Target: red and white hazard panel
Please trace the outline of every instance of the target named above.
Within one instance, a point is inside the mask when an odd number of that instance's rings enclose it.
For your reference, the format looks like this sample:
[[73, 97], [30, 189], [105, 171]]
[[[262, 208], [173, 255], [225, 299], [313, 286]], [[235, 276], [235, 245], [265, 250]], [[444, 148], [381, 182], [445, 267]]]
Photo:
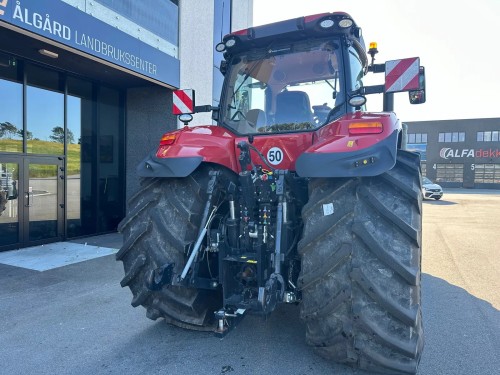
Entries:
[[177, 90], [173, 91], [173, 108], [172, 110], [174, 115], [187, 114], [194, 113], [195, 91], [191, 89], [187, 90]]
[[411, 58], [389, 61], [385, 62], [385, 92], [397, 92], [415, 90], [420, 89], [419, 84], [419, 75], [420, 59], [416, 56], [415, 58]]

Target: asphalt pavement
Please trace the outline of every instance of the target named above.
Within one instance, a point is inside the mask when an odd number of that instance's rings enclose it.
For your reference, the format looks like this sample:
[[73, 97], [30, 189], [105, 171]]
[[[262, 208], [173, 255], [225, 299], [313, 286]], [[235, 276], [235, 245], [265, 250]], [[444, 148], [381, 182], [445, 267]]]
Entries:
[[[328, 363], [316, 355], [304, 342], [304, 327], [299, 318], [299, 308], [294, 305], [282, 305], [266, 320], [260, 317], [248, 316], [225, 338], [219, 339], [208, 333], [188, 331], [145, 318], [145, 309], [130, 307], [131, 295], [129, 290], [118, 285], [123, 276], [121, 263], [116, 262], [113, 254], [41, 272], [8, 265], [0, 265], [0, 374], [121, 374], [303, 374], [368, 375], [342, 365]], [[419, 371], [421, 375], [479, 375], [500, 374], [500, 194], [491, 191], [476, 193], [446, 190], [442, 201], [424, 201], [424, 240], [422, 285], [424, 324], [426, 343]], [[116, 236], [103, 236], [77, 241], [97, 246], [118, 247], [122, 239]]]

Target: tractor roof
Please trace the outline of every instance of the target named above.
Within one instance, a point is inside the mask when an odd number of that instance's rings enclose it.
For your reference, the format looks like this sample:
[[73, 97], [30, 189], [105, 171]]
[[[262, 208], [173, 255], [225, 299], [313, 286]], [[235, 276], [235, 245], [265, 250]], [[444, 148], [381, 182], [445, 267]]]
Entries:
[[324, 13], [302, 17], [236, 31], [225, 36], [222, 42], [225, 46], [225, 51], [226, 55], [232, 55], [235, 53], [253, 48], [266, 47], [272, 42], [282, 43], [298, 41], [335, 35], [344, 35], [350, 39], [354, 39], [364, 48], [365, 48], [361, 33], [361, 28], [358, 27], [350, 15], [344, 12], [334, 12], [332, 13]]

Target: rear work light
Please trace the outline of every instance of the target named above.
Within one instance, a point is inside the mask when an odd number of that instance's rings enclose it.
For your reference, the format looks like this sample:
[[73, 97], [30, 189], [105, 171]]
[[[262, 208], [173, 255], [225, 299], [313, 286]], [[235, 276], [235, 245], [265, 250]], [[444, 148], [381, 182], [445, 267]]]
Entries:
[[320, 22], [319, 21], [319, 26], [324, 29], [326, 29], [334, 26], [334, 21], [331, 19], [325, 19]]
[[377, 134], [382, 133], [383, 129], [383, 127], [382, 123], [378, 122], [353, 122], [355, 123], [350, 123], [348, 127], [349, 131], [349, 134]]
[[176, 134], [164, 134], [161, 139], [160, 142], [160, 146], [171, 145], [175, 142], [176, 138]]
[[236, 43], [236, 39], [234, 38], [230, 38], [232, 39], [228, 39], [225, 43], [226, 48], [230, 48], [234, 46]]
[[344, 18], [339, 22], [339, 26], [342, 28], [347, 28], [352, 26], [353, 25], [353, 21], [352, 20], [348, 18]]

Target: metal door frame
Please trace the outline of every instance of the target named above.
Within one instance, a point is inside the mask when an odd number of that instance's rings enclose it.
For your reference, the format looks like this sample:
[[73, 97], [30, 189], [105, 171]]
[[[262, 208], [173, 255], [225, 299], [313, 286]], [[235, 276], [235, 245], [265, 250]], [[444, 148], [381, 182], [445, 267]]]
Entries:
[[[18, 164], [19, 170], [19, 179], [17, 188], [18, 192], [18, 243], [0, 246], [0, 251], [15, 249], [47, 243], [60, 241], [65, 238], [65, 186], [64, 157], [60, 156], [17, 155], [10, 155], [2, 154], [0, 157], [0, 162]], [[57, 196], [56, 200], [57, 208], [57, 236], [31, 242], [29, 237], [30, 231], [30, 222], [28, 200], [27, 194], [29, 187], [29, 164], [44, 164], [57, 166]]]

